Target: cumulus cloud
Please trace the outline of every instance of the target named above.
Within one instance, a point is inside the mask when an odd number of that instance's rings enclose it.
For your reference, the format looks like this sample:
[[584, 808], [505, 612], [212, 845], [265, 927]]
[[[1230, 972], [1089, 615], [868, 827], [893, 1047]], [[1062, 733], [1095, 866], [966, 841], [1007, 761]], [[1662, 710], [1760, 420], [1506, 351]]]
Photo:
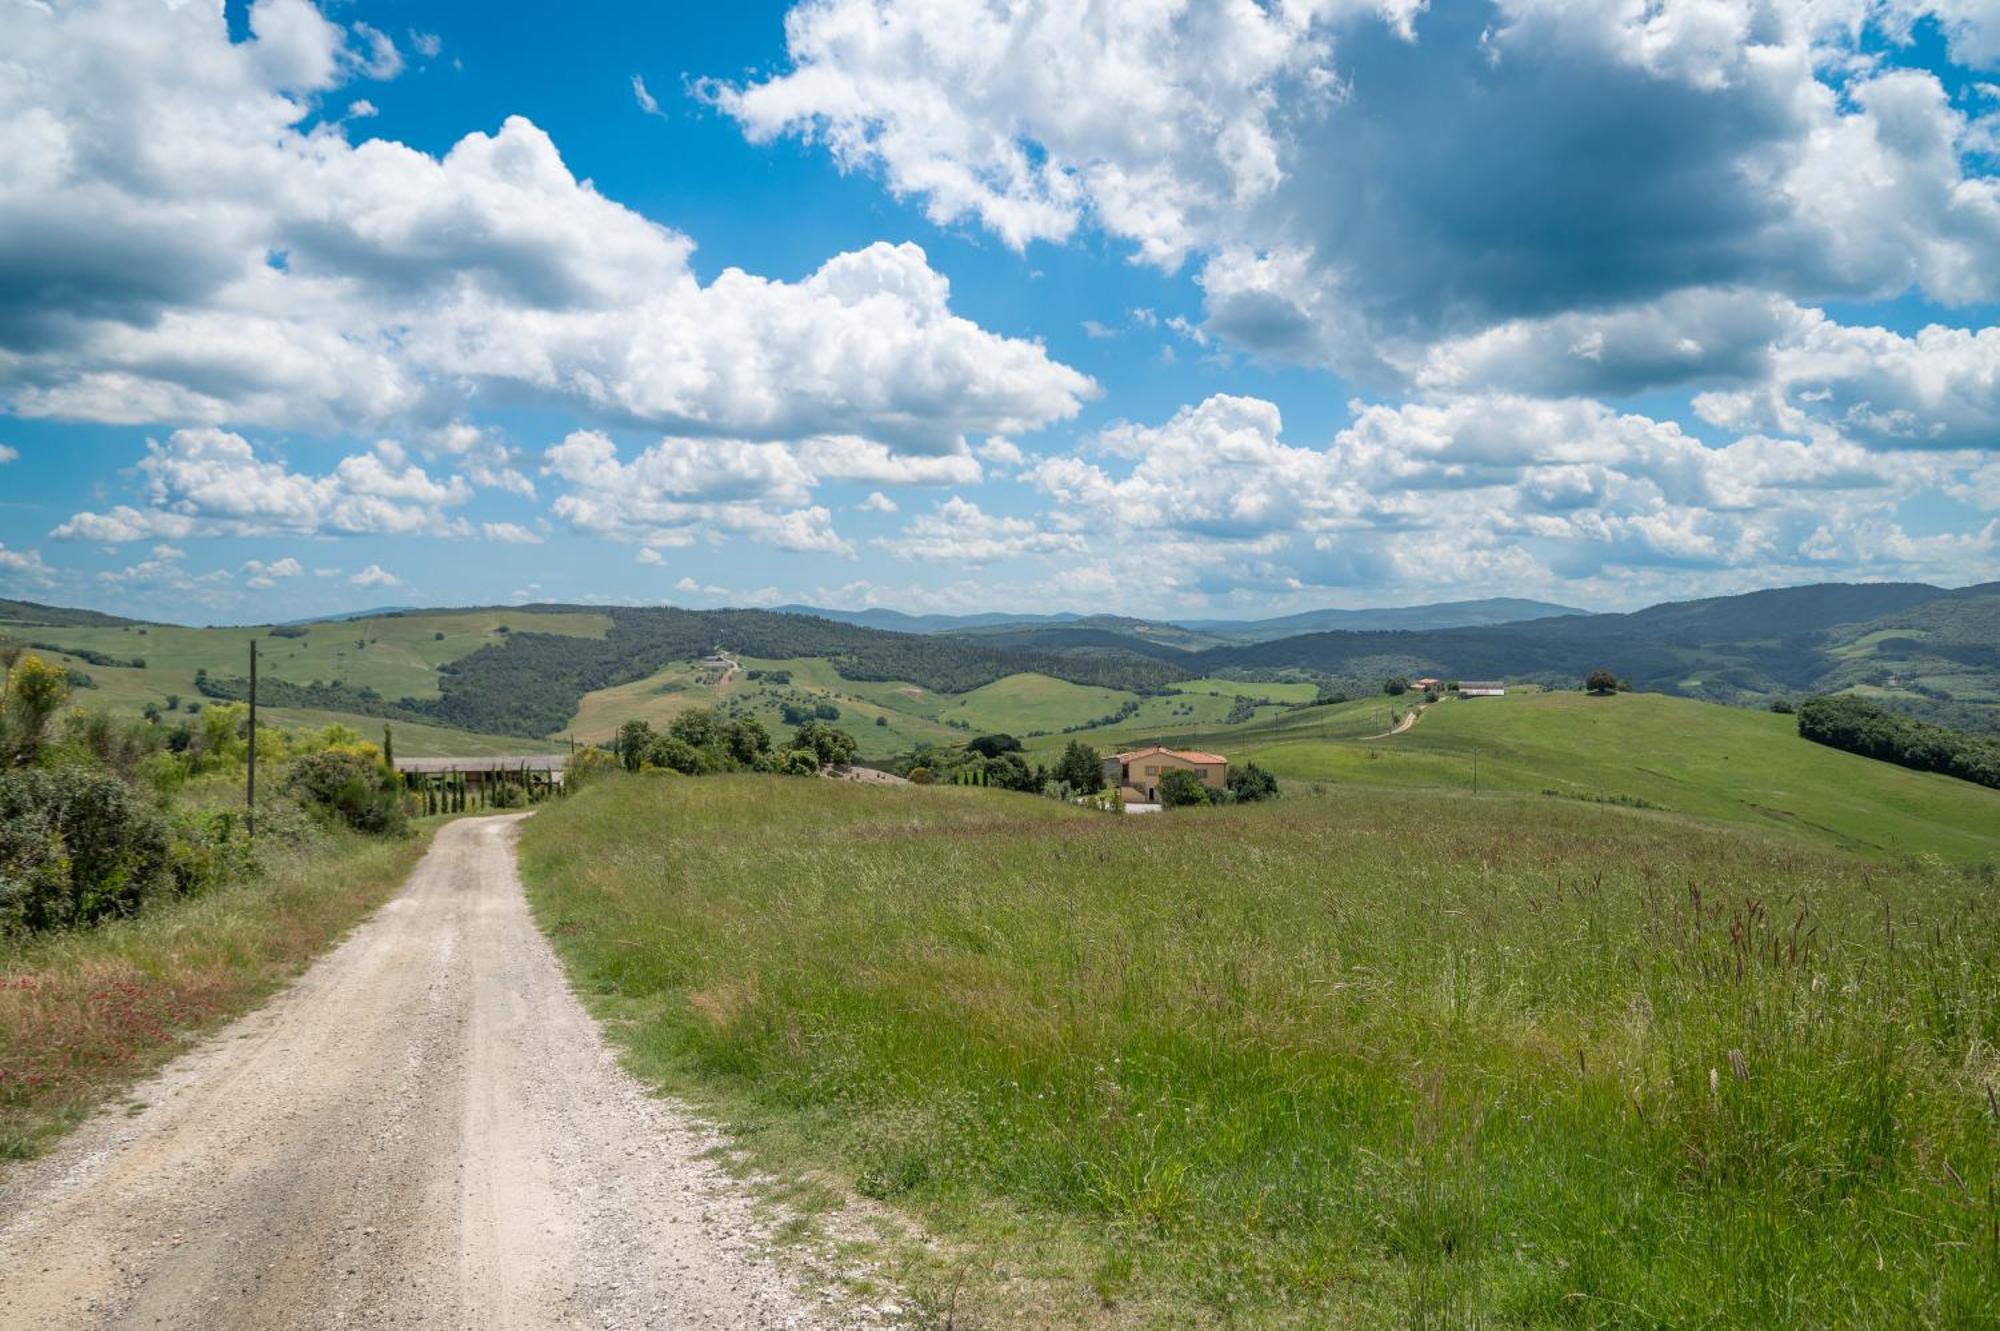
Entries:
[[151, 440], [136, 469], [145, 481], [147, 508], [119, 505], [103, 513], [79, 512], [53, 530], [55, 537], [116, 543], [156, 537], [181, 538], [193, 535], [253, 535], [280, 531], [304, 534], [467, 535], [468, 527], [446, 511], [470, 499], [473, 488], [459, 476], [434, 478], [394, 441], [380, 441], [372, 450], [344, 457], [329, 474], [314, 475], [293, 471], [282, 461], [260, 454], [247, 439], [231, 432], [207, 427], [177, 430], [165, 441]]
[[616, 443], [600, 432], [578, 430], [547, 451], [545, 471], [567, 487], [552, 503], [552, 513], [578, 531], [658, 547], [690, 544], [698, 534], [741, 534], [785, 550], [849, 555], [853, 547], [836, 533], [828, 508], [808, 503], [817, 476], [784, 444], [723, 439], [667, 438], [644, 450], [629, 463], [621, 460]]
[[635, 556], [635, 562], [647, 566], [656, 567], [663, 566], [666, 561], [659, 551], [649, 546], [640, 547]]
[[[1800, 439], [1749, 433], [1718, 447], [1693, 437], [1672, 422], [1615, 410], [1593, 400], [1483, 394], [1403, 404], [1353, 404], [1355, 419], [1322, 448], [1286, 443], [1277, 407], [1258, 399], [1217, 395], [1157, 425], [1117, 424], [1099, 433], [1091, 456], [1045, 458], [1023, 477], [1053, 501], [1056, 530], [1117, 530], [1144, 544], [1168, 589], [1196, 594], [1291, 593], [1314, 587], [1423, 585], [1447, 556], [1464, 586], [1549, 588], [1568, 578], [1631, 582], [1665, 569], [1705, 577], [1768, 576], [1773, 569], [1880, 573], [1884, 566], [1954, 581], [1994, 568], [1992, 548], [1902, 537], [1895, 510], [1915, 495], [1980, 482], [1982, 455], [1964, 450], [1893, 459], [1822, 428]], [[1842, 535], [1852, 529], [1882, 534], [1864, 548]]]
[[988, 514], [975, 503], [954, 495], [929, 513], [912, 518], [900, 535], [878, 541], [879, 545], [903, 557], [924, 562], [944, 561], [980, 565], [1029, 555], [1082, 554], [1087, 546], [1077, 532], [1055, 530], [1036, 520]]
[[489, 522], [481, 524], [481, 532], [486, 540], [498, 543], [531, 545], [544, 543], [544, 539], [539, 533], [514, 522]]
[[371, 564], [350, 578], [349, 582], [355, 586], [368, 589], [401, 586], [402, 582], [397, 576], [385, 570], [378, 564]]
[[303, 566], [293, 557], [284, 557], [274, 561], [268, 562], [252, 560], [246, 562], [242, 570], [245, 577], [245, 586], [256, 589], [265, 589], [275, 586], [279, 579], [303, 576]]
[[18, 459], [19, 453], [17, 449], [5, 444], [0, 444], [0, 464], [11, 462]]
[[1676, 0], [1654, 5], [1502, 0], [1446, 5], [1338, 0], [1267, 6], [1204, 0], [1149, 6], [1001, 3], [939, 23], [928, 0], [817, 0], [794, 8], [787, 26], [789, 70], [705, 91], [759, 143], [788, 133], [823, 143], [843, 165], [872, 170], [940, 222], [977, 221], [1011, 245], [1066, 241], [1087, 224], [1129, 244], [1136, 259], [1170, 269], [1195, 261], [1212, 331], [1266, 355], [1390, 377], [1424, 363], [1429, 346], [1509, 325], [1705, 292], [1750, 292], [1731, 310], [1711, 301], [1712, 345], [1647, 347], [1637, 326], [1598, 329], [1636, 380], [1713, 367], [1734, 374], [1755, 358], [1756, 295], [1881, 297], [1913, 286], [1942, 301], [1992, 300], [2000, 291], [2000, 190], [1985, 166], [1992, 125], [1952, 103], [1935, 72], [1896, 64], [1896, 43], [1918, 16], [1939, 18], [1960, 61], [1990, 62], [2000, 22], [1987, 0]]
[[881, 491], [873, 491], [857, 507], [863, 511], [887, 514], [899, 512], [899, 506]]
[[39, 587], [50, 585], [54, 582], [54, 571], [45, 563], [39, 551], [12, 549], [0, 541], [0, 580], [7, 585], [23, 585]]
[[667, 429], [761, 440], [849, 434], [914, 454], [949, 455], [967, 434], [1029, 429], [1071, 416], [1095, 385], [1030, 342], [998, 336], [950, 312], [948, 284], [916, 246], [881, 244], [832, 258], [800, 282], [776, 282], [731, 268], [704, 285], [688, 267], [692, 241], [612, 201], [572, 175], [546, 133], [520, 116], [462, 139], [439, 158], [385, 138], [350, 144], [341, 125], [312, 118], [316, 100], [350, 77], [390, 77], [401, 58], [385, 33], [333, 24], [304, 0], [260, 0], [250, 8], [251, 40], [231, 43], [219, 7], [138, 0], [93, 0], [64, 6], [13, 5], [0, 14], [0, 43], [34, 78], [1, 83], [0, 280], [13, 294], [0, 314], [0, 394], [15, 413], [103, 421], [351, 429], [394, 423], [441, 427], [487, 389]]

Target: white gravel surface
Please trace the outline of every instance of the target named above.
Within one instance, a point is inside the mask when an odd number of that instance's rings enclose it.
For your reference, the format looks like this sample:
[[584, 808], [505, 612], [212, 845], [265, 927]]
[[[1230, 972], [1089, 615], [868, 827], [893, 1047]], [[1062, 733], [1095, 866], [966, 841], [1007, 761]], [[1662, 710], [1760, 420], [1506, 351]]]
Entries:
[[619, 1067], [530, 916], [514, 866], [515, 814], [447, 824], [403, 891], [277, 999], [190, 1051], [132, 1094], [143, 1110], [106, 1109], [45, 1156], [0, 1178], [0, 1328], [80, 1327], [765, 1328], [844, 1327], [868, 1320], [764, 1256], [765, 1232], [743, 1187], [703, 1156], [718, 1140], [670, 1104], [651, 1097]]

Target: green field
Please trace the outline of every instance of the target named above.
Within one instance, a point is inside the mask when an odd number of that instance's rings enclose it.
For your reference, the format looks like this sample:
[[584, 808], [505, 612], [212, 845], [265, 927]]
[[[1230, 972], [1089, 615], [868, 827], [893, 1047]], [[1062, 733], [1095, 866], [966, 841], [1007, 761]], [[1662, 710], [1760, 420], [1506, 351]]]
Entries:
[[[197, 669], [222, 678], [247, 674], [249, 642], [258, 642], [260, 676], [303, 684], [320, 680], [376, 689], [386, 699], [438, 697], [437, 667], [504, 638], [501, 629], [600, 638], [610, 629], [610, 617], [599, 613], [537, 612], [497, 609], [397, 615], [303, 626], [302, 637], [274, 636], [269, 627], [191, 628], [167, 625], [112, 627], [64, 627], [0, 623], [0, 633], [20, 640], [95, 652], [125, 661], [144, 660], [144, 667], [96, 665], [68, 653], [38, 648], [35, 653], [89, 675], [93, 687], [76, 690], [75, 705], [135, 715], [150, 705], [165, 709], [170, 701], [204, 702], [194, 682]], [[397, 721], [404, 756], [477, 756], [555, 751], [552, 743]], [[324, 725], [337, 720], [372, 736], [380, 732], [381, 719], [352, 713], [266, 708], [274, 724]]]
[[[842, 678], [829, 662], [819, 659], [741, 659], [741, 668], [725, 684], [695, 662], [677, 663], [643, 679], [587, 693], [564, 733], [591, 744], [609, 740], [626, 720], [642, 720], [659, 730], [684, 710], [703, 707], [758, 719], [775, 737], [787, 737], [793, 729], [782, 720], [782, 704], [829, 701], [841, 711], [836, 723], [855, 735], [863, 758], [883, 759], [923, 742], [947, 744], [964, 741], [968, 734], [931, 718], [955, 701], [951, 695], [934, 694], [907, 682], [850, 681]], [[788, 671], [792, 682], [783, 685], [748, 677], [751, 671], [765, 673], [776, 670]]]
[[614, 780], [537, 814], [522, 834], [530, 897], [579, 986], [642, 1075], [709, 1108], [800, 1199], [831, 1206], [856, 1193], [914, 1217], [939, 1240], [886, 1251], [925, 1325], [1044, 1327], [1987, 1327], [2000, 1320], [2000, 1149], [1987, 1090], [2000, 1076], [2000, 951], [1991, 878], [1933, 860], [1891, 866], [1699, 819], [1507, 793], [1413, 803], [1353, 785], [1265, 805], [1120, 819], [1004, 792], [718, 777]]
[[1917, 772], [1803, 741], [1792, 717], [1648, 694], [1593, 697], [1577, 692], [1527, 692], [1502, 698], [1448, 701], [1432, 707], [1404, 734], [1366, 742], [1338, 743], [1274, 733], [1267, 738], [1249, 737], [1232, 756], [1257, 761], [1286, 777], [1439, 791], [1440, 796], [1470, 792], [1475, 748], [1481, 788], [1622, 801], [1794, 833], [1872, 854], [1932, 853], [1962, 860], [2000, 860], [2000, 792], [1942, 775]]
[[1121, 691], [1080, 685], [1038, 674], [1027, 673], [1008, 676], [958, 697], [938, 715], [945, 721], [959, 720], [975, 732], [1003, 732], [1018, 736], [1061, 731], [1064, 727], [1082, 725], [1113, 712], [1136, 695]]

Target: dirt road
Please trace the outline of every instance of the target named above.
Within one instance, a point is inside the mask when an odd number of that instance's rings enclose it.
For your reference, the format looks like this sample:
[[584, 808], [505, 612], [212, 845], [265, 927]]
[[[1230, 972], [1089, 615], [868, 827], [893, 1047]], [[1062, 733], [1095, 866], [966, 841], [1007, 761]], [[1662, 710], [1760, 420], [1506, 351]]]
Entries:
[[98, 1115], [46, 1157], [0, 1177], [0, 1327], [756, 1328], [842, 1326], [848, 1321], [757, 1255], [759, 1231], [743, 1192], [700, 1156], [717, 1143], [619, 1069], [531, 919], [514, 868], [514, 815], [448, 824], [404, 891], [278, 999], [190, 1052], [133, 1094], [145, 1108]]

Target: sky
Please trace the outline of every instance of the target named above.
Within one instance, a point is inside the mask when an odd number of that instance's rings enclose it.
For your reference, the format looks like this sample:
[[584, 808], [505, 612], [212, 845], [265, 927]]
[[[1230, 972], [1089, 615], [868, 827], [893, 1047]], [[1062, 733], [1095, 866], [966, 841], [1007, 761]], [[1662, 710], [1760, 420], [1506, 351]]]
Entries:
[[534, 602], [1099, 612], [1207, 618], [1513, 595], [1602, 609], [1836, 579], [1986, 582], [2000, 569], [2000, 0], [803, 0], [799, 3], [545, 5], [364, 0], [0, 0], [0, 595], [187, 622], [267, 622], [370, 607]]

